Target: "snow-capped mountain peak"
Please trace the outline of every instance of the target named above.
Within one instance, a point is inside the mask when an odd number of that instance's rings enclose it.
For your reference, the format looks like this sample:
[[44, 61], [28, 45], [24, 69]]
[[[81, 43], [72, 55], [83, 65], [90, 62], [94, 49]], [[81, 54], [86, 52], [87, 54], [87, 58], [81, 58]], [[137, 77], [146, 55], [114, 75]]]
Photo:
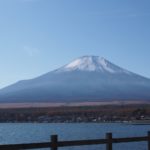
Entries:
[[94, 61], [93, 57], [84, 56], [84, 57], [79, 58], [70, 63], [64, 67], [65, 69], [70, 70], [76, 70], [79, 69], [77, 70], [90, 71], [95, 71], [97, 67]]
[[85, 56], [78, 58], [73, 61], [72, 62], [57, 70], [57, 72], [70, 71], [77, 71], [75, 70], [82, 71], [96, 71], [100, 72], [117, 73], [124, 72], [129, 73], [129, 72], [115, 65], [114, 65], [110, 62], [104, 58], [103, 57], [95, 56]]
[[40, 76], [33, 79], [18, 82], [0, 90], [0, 102], [60, 102], [79, 102], [96, 101], [113, 100], [150, 100], [150, 80], [146, 78], [136, 74], [128, 71], [110, 62], [103, 57], [93, 56], [84, 56], [74, 60], [70, 63], [56, 70], [52, 71]]

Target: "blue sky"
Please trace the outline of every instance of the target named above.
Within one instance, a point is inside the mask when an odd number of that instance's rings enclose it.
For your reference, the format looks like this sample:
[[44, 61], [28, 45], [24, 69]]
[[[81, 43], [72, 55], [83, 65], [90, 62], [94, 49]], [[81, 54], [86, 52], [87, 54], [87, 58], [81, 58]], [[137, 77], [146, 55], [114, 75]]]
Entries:
[[85, 55], [95, 55], [104, 57], [110, 61], [122, 67], [134, 72], [150, 78], [150, 20], [150, 0], [68, 0], [0, 0], [0, 88], [1, 88], [22, 79], [30, 79], [55, 69], [69, 62], [78, 57]]

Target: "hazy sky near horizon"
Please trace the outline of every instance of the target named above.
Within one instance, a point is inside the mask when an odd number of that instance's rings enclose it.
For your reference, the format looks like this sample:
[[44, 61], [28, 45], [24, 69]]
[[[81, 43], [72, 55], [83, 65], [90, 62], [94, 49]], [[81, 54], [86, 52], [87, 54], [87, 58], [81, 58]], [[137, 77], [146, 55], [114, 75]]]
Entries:
[[137, 73], [150, 78], [150, 4], [149, 0], [102, 0], [0, 0], [0, 88], [1, 88], [22, 79], [30, 79], [60, 67], [78, 57], [86, 55], [92, 55], [101, 56], [118, 65], [133, 72]]

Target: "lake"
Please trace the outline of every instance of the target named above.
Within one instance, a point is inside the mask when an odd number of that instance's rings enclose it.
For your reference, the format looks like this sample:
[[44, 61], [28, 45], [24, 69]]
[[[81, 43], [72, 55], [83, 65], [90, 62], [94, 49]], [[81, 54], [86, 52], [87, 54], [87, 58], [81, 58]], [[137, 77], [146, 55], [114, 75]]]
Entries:
[[[6, 144], [23, 143], [42, 142], [46, 142], [50, 140], [50, 135], [54, 134], [58, 134], [59, 141], [60, 140], [75, 140], [88, 139], [105, 138], [105, 133], [108, 132], [112, 132], [114, 137], [120, 137], [139, 136], [143, 136], [147, 135], [147, 131], [150, 131], [150, 125], [131, 125], [115, 123], [62, 123], [12, 123], [1, 123], [0, 126], [0, 144]], [[140, 142], [138, 143], [118, 144], [114, 144], [114, 146], [113, 146], [115, 150], [147, 150], [147, 143], [145, 142]], [[74, 147], [60, 148], [60, 150], [105, 150], [105, 145], [97, 145], [95, 146], [90, 146]]]

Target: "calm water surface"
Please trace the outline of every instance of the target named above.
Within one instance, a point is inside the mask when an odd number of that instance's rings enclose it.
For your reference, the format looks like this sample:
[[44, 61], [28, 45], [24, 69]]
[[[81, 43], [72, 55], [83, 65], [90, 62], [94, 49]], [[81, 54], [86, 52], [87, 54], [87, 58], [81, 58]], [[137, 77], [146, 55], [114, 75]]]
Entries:
[[[50, 140], [50, 135], [54, 134], [58, 134], [59, 138], [59, 140], [75, 140], [88, 139], [105, 138], [105, 133], [108, 132], [112, 132], [114, 137], [120, 137], [139, 136], [143, 136], [147, 135], [147, 131], [150, 131], [150, 125], [131, 125], [112, 123], [81, 123], [80, 124], [74, 123], [65, 124], [61, 123], [50, 124], [46, 123], [47, 124], [39, 123], [1, 123], [0, 126], [0, 144], [4, 144], [23, 143], [42, 142], [46, 142]], [[140, 143], [120, 144], [116, 144], [113, 146], [115, 150], [147, 150], [147, 143], [145, 142], [138, 142]], [[98, 145], [96, 146], [88, 146], [76, 147], [60, 148], [60, 150], [105, 150], [105, 145]]]

